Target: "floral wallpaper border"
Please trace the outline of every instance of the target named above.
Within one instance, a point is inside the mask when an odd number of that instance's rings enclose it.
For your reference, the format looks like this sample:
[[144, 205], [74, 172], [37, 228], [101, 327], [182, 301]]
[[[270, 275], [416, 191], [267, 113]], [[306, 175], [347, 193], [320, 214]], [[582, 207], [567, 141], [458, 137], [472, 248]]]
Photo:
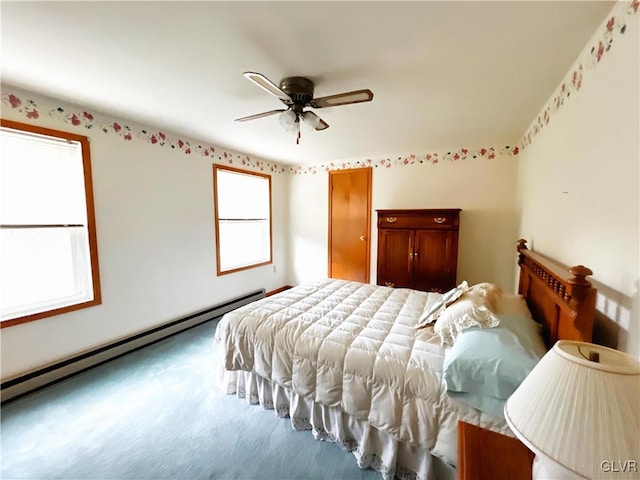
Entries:
[[37, 120], [43, 115], [47, 115], [69, 125], [77, 127], [83, 127], [88, 130], [99, 130], [106, 134], [114, 134], [126, 141], [131, 141], [135, 138], [142, 140], [150, 144], [182, 151], [186, 155], [199, 155], [231, 165], [249, 167], [262, 172], [277, 173], [286, 173], [286, 168], [275, 163], [252, 158], [248, 155], [226, 151], [213, 146], [174, 137], [162, 131], [143, 128], [134, 129], [127, 122], [119, 121], [110, 121], [98, 120], [100, 116], [87, 111], [74, 111], [61, 106], [53, 107], [46, 107], [29, 98], [22, 99], [16, 94], [3, 92], [1, 96], [2, 104], [21, 114], [28, 119]]
[[394, 166], [404, 166], [422, 164], [436, 164], [446, 161], [453, 162], [470, 158], [477, 158], [494, 159], [498, 155], [516, 155], [520, 152], [518, 147], [505, 146], [498, 153], [494, 147], [473, 149], [463, 148], [456, 151], [449, 151], [445, 153], [429, 153], [421, 155], [411, 154], [394, 158], [387, 158], [375, 160], [369, 159], [363, 160], [339, 161], [308, 165], [293, 166], [288, 169], [289, 173], [294, 174], [315, 174], [322, 171], [327, 171], [343, 169], [349, 169], [369, 167], [389, 169]]
[[640, 0], [617, 2], [610, 15], [600, 28], [600, 32], [595, 37], [597, 39], [590, 49], [586, 48], [582, 53], [582, 58], [574, 64], [576, 68], [569, 72], [525, 134], [519, 143], [520, 152], [530, 145], [533, 139], [550, 121], [552, 115], [560, 109], [571, 96], [579, 91], [582, 86], [586, 71], [595, 68], [606, 54], [610, 51], [617, 38], [626, 33], [627, 23], [633, 16], [637, 15], [640, 9]]
[[43, 115], [47, 115], [69, 125], [116, 135], [124, 141], [131, 141], [136, 138], [153, 145], [179, 150], [186, 155], [199, 155], [231, 165], [252, 168], [261, 172], [299, 174], [314, 174], [325, 171], [365, 167], [384, 168], [422, 164], [436, 164], [446, 161], [452, 162], [473, 158], [493, 159], [498, 155], [516, 156], [532, 143], [533, 138], [549, 123], [552, 115], [560, 109], [573, 93], [578, 92], [582, 85], [586, 71], [598, 65], [605, 54], [609, 52], [616, 38], [625, 33], [628, 19], [637, 14], [640, 9], [640, 0], [633, 0], [618, 3], [596, 37], [598, 39], [592, 47], [583, 51], [583, 58], [577, 64], [577, 68], [569, 73], [516, 146], [505, 146], [497, 150], [493, 147], [471, 149], [467, 148], [440, 153], [411, 154], [394, 158], [355, 160], [285, 167], [276, 163], [253, 158], [249, 155], [229, 152], [214, 146], [171, 136], [163, 131], [140, 128], [134, 129], [125, 121], [98, 121], [97, 116], [86, 110], [75, 111], [61, 107], [44, 107], [32, 99], [22, 98], [13, 93], [2, 93], [1, 100], [3, 105], [31, 120], [37, 120]]

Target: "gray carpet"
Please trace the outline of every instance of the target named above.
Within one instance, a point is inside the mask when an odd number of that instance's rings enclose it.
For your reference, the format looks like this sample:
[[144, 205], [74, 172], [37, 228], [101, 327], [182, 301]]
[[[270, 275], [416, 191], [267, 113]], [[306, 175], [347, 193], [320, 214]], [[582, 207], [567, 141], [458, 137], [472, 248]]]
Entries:
[[298, 432], [292, 429], [288, 419], [278, 418], [275, 413], [222, 393], [215, 384], [213, 334], [218, 321], [214, 320], [112, 361], [4, 406], [1, 412], [1, 479], [328, 479], [380, 479], [381, 475], [375, 471], [359, 469], [353, 456], [335, 444], [314, 440], [310, 431]]

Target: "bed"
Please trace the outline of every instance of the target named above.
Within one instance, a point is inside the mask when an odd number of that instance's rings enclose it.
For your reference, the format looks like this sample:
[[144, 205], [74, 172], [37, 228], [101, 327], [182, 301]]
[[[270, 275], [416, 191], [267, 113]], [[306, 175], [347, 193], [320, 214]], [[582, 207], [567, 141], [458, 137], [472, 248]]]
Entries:
[[[520, 364], [510, 359], [512, 345], [530, 344], [516, 339], [506, 326], [513, 324], [516, 332], [524, 325], [534, 325], [536, 339], [531, 344], [538, 354], [523, 359], [531, 364], [559, 339], [590, 341], [595, 308], [595, 290], [586, 278], [593, 273], [581, 265], [566, 269], [530, 249], [522, 239], [517, 245], [520, 270], [518, 295], [465, 290], [449, 296], [450, 306], [443, 306], [447, 295], [330, 279], [319, 280], [249, 304], [225, 315], [217, 326], [215, 340], [219, 348], [218, 375], [226, 392], [276, 411], [280, 417], [289, 417], [294, 430], [311, 430], [316, 439], [335, 442], [354, 455], [360, 468], [374, 468], [386, 479], [399, 478], [431, 479], [438, 464], [456, 466], [457, 422], [461, 420], [512, 436], [497, 403], [506, 386], [494, 384], [494, 379], [502, 376], [484, 372], [478, 377], [474, 354], [465, 344], [486, 333], [511, 335], [506, 342], [492, 338], [480, 350], [502, 354], [501, 365]], [[460, 313], [471, 303], [488, 301], [479, 308], [486, 323], [470, 325], [468, 315]], [[477, 386], [482, 392], [466, 390], [467, 385]], [[486, 345], [506, 345], [504, 350]], [[435, 324], [428, 321], [437, 312]]]

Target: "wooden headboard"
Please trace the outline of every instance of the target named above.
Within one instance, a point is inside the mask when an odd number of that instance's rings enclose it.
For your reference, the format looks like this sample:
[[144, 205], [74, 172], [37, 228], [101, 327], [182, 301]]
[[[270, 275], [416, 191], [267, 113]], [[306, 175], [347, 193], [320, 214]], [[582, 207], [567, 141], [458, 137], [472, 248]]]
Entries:
[[520, 270], [518, 293], [524, 296], [535, 320], [542, 324], [545, 341], [550, 348], [559, 339], [591, 342], [595, 312], [596, 290], [585, 277], [594, 274], [589, 268], [579, 265], [567, 269], [539, 254], [527, 249], [526, 240], [520, 239], [517, 244]]

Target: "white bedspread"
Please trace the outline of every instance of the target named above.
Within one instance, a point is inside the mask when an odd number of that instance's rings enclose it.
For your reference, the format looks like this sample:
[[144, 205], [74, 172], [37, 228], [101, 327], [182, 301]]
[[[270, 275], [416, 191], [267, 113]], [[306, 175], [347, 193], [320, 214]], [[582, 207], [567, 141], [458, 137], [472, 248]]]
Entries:
[[295, 288], [240, 308], [225, 315], [216, 329], [216, 340], [224, 348], [224, 368], [229, 371], [250, 371], [303, 397], [325, 406], [336, 408], [375, 427], [401, 442], [426, 450], [452, 464], [456, 462], [456, 422], [461, 419], [507, 433], [508, 429], [503, 422], [448, 398], [441, 374], [444, 352], [430, 329], [418, 330], [414, 328], [425, 307], [436, 301], [440, 295], [404, 289], [396, 289], [347, 281], [327, 279]]

